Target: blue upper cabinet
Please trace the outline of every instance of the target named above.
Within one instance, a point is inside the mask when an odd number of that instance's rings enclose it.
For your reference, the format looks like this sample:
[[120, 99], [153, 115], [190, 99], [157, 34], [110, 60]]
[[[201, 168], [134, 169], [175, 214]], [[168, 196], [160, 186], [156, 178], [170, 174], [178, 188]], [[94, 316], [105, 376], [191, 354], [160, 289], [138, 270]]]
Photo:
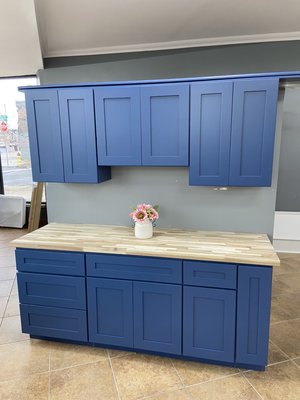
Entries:
[[223, 81], [196, 83], [191, 84], [190, 179], [190, 185], [235, 186], [271, 186], [276, 117], [278, 90], [278, 78], [265, 78], [263, 79], [243, 79], [232, 81]]
[[71, 89], [33, 89], [25, 91], [32, 169], [33, 180], [39, 182], [63, 182], [96, 183], [110, 179], [110, 169], [106, 167], [98, 168], [97, 159], [94, 114], [93, 93], [92, 89], [73, 88]]
[[99, 169], [97, 165], [96, 142], [94, 114], [93, 90], [89, 88], [78, 88], [76, 89], [65, 89], [59, 90], [59, 104], [61, 120], [61, 129], [64, 160], [64, 166], [65, 182], [77, 182], [96, 183], [107, 179], [107, 171]]
[[94, 89], [95, 99], [95, 108], [97, 131], [98, 159], [99, 165], [127, 165], [132, 166], [141, 164], [140, 104], [140, 87], [120, 86], [115, 87], [102, 87]]
[[278, 78], [243, 80], [236, 81], [234, 85], [233, 106], [231, 148], [230, 172], [229, 183], [232, 186], [271, 186], [276, 117], [277, 108], [278, 86], [279, 81]]
[[150, 85], [141, 88], [142, 153], [142, 165], [171, 166], [187, 166], [189, 161], [189, 84], [163, 84], [159, 85]]
[[214, 82], [193, 83], [191, 86], [191, 121], [190, 144], [190, 166], [189, 181], [191, 185], [209, 185], [224, 186], [228, 185], [230, 144], [232, 99], [233, 85], [232, 81], [220, 81]]
[[26, 92], [26, 98], [27, 118], [31, 158], [33, 180], [37, 182], [64, 182], [63, 158], [60, 125], [60, 121], [57, 90], [48, 89], [38, 90], [33, 89]]

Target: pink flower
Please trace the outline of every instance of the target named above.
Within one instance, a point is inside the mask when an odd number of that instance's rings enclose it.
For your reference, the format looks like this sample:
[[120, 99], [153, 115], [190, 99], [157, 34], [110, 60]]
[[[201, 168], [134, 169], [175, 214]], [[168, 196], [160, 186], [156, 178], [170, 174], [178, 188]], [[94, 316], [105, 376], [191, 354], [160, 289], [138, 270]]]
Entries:
[[154, 207], [150, 204], [143, 203], [137, 205], [135, 210], [131, 213], [129, 215], [133, 220], [135, 222], [143, 222], [148, 219], [152, 222], [153, 222], [159, 218], [159, 215], [157, 211], [158, 206], [154, 206]]
[[144, 209], [140, 208], [137, 208], [135, 211], [130, 214], [131, 218], [136, 222], [141, 222], [145, 221], [148, 217], [147, 213]]

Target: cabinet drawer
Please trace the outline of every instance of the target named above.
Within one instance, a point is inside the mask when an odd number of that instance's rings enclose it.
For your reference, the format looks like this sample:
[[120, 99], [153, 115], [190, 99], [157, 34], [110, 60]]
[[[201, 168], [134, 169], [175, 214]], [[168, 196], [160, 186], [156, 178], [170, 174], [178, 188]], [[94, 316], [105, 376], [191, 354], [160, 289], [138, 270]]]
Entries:
[[20, 302], [23, 303], [48, 306], [81, 309], [86, 309], [86, 301], [85, 278], [78, 277], [62, 276], [42, 274], [22, 273], [18, 273], [17, 276]]
[[236, 289], [236, 280], [237, 266], [233, 264], [226, 264], [211, 262], [185, 261], [183, 263], [183, 270], [184, 284], [189, 285], [232, 289]]
[[90, 276], [124, 279], [172, 283], [182, 283], [182, 261], [178, 260], [158, 258], [111, 255], [95, 254], [86, 254], [87, 270], [87, 275]]
[[80, 341], [87, 341], [87, 331], [86, 312], [82, 310], [76, 310], [60, 308], [39, 306], [35, 305], [27, 305], [21, 304], [20, 307], [21, 314], [22, 332], [33, 335]]
[[55, 251], [34, 250], [28, 249], [16, 249], [16, 263], [18, 271], [27, 272], [35, 272], [53, 274], [85, 276], [85, 267], [84, 254], [82, 253]]

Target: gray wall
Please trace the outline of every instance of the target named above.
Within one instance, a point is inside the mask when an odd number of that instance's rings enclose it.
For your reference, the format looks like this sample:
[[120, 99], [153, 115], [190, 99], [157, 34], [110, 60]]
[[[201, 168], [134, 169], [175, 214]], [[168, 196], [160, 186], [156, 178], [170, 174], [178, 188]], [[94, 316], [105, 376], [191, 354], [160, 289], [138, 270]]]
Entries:
[[[50, 222], [70, 222], [130, 225], [128, 214], [132, 206], [143, 201], [161, 204], [159, 227], [177, 227], [252, 232], [264, 232], [272, 236], [277, 185], [283, 97], [281, 93], [278, 108], [277, 127], [272, 188], [231, 188], [227, 191], [217, 191], [207, 187], [188, 187], [188, 168], [139, 168], [119, 167], [112, 168], [112, 180], [99, 185], [59, 184], [47, 184], [48, 217]], [[41, 84], [82, 82], [89, 81], [103, 81], [215, 75], [300, 69], [300, 41], [289, 43], [277, 43], [197, 49], [181, 51], [163, 52], [140, 55], [128, 55], [80, 58], [71, 59], [62, 59], [58, 62], [48, 60], [49, 68], [38, 72]], [[61, 67], [55, 68], [56, 63]]]
[[295, 86], [287, 89], [286, 90], [283, 109], [283, 122], [281, 146], [280, 156], [279, 171], [276, 206], [277, 211], [295, 211], [300, 212], [300, 86]]

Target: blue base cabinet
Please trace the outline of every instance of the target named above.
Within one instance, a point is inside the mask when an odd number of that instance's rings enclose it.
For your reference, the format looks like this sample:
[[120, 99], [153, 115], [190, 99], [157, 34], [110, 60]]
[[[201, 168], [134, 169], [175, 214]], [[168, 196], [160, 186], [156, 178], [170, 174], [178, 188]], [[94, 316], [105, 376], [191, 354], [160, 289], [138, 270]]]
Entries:
[[89, 329], [89, 336], [90, 342], [128, 347], [133, 347], [133, 321], [132, 298], [132, 282], [123, 280], [112, 279], [94, 278], [89, 277], [87, 280], [88, 304], [89, 314], [88, 313]]
[[230, 362], [234, 362], [235, 348], [235, 328], [236, 306], [236, 291], [229, 290], [184, 286], [183, 309], [184, 318], [183, 323], [183, 355], [206, 359]]
[[18, 288], [23, 332], [39, 338], [79, 342], [130, 350], [142, 351], [219, 364], [263, 370], [267, 364], [272, 275], [272, 268], [268, 266], [238, 265], [229, 263], [121, 255], [25, 249], [16, 249], [16, 255]]
[[182, 299], [182, 288], [178, 285], [163, 284], [146, 282], [134, 282], [134, 348], [180, 355], [181, 353]]
[[236, 361], [241, 364], [253, 364], [263, 366], [267, 364], [268, 350], [268, 346], [270, 311], [270, 303], [272, 283], [272, 267], [266, 267], [262, 268], [244, 265], [239, 267], [238, 286], [237, 326]]

